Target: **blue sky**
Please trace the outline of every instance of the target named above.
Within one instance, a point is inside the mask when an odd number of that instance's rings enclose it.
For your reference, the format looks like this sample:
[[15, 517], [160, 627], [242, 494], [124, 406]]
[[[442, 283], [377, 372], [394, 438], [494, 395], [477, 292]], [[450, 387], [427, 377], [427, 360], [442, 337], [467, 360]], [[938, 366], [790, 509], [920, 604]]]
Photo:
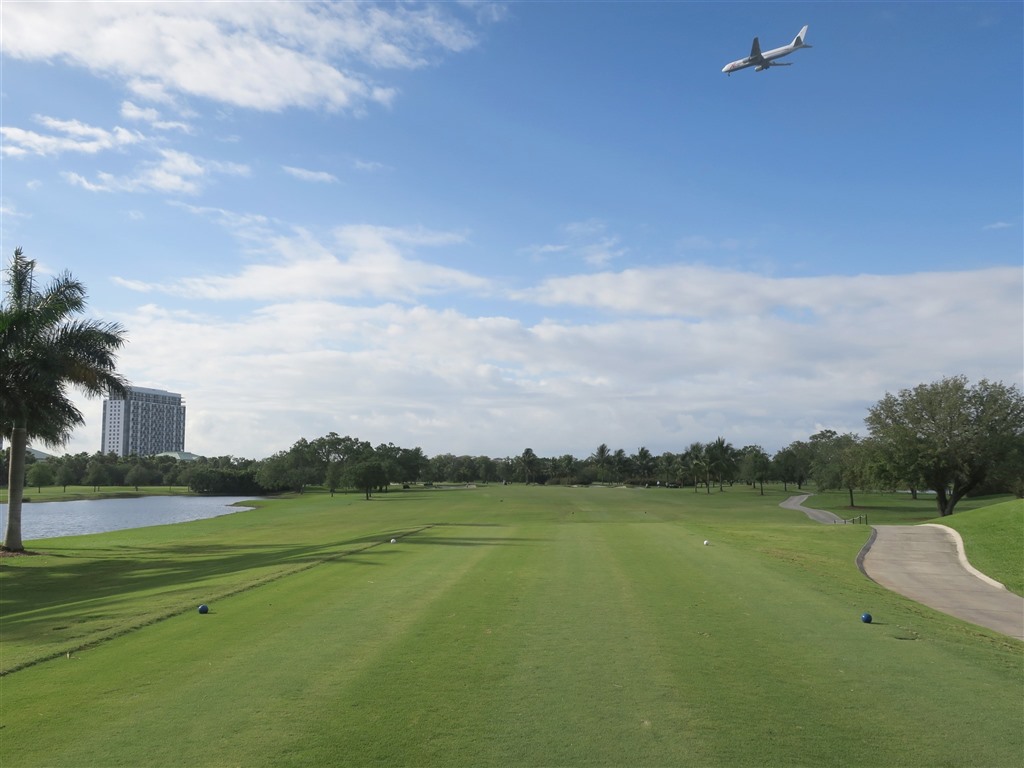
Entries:
[[[757, 443], [772, 451], [824, 428], [863, 433], [866, 409], [888, 392], [956, 374], [1020, 383], [1024, 374], [1024, 272], [1022, 268], [1024, 7], [1019, 3], [681, 3], [607, 2], [306, 4], [294, 3], [2, 3], [0, 250], [5, 262], [19, 245], [45, 275], [68, 269], [89, 288], [91, 316], [121, 322], [130, 332], [120, 369], [134, 384], [181, 392], [188, 406], [187, 450], [259, 458], [331, 431], [438, 453], [588, 455], [601, 443], [633, 453], [642, 445], [659, 454], [723, 436], [738, 446]], [[811, 48], [790, 55], [791, 67], [723, 75], [722, 66], [747, 54], [754, 34], [766, 49], [788, 43], [805, 23]], [[87, 421], [65, 450], [98, 451], [102, 404], [80, 400]]]

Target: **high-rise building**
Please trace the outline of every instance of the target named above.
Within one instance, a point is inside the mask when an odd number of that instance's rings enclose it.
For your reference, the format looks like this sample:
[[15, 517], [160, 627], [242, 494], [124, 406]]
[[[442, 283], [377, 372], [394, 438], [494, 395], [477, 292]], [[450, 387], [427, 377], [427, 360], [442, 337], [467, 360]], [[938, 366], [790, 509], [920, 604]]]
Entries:
[[138, 387], [129, 387], [124, 399], [114, 397], [103, 401], [101, 452], [106, 453], [112, 452], [121, 456], [135, 455], [148, 456], [163, 452], [184, 450], [185, 410], [181, 395], [161, 390]]

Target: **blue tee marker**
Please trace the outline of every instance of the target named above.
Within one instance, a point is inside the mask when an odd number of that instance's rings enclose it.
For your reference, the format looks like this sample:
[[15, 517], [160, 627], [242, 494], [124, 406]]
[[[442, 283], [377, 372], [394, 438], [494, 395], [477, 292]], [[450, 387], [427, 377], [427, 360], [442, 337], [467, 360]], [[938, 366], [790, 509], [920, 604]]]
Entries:
[[872, 615], [866, 612], [862, 614], [861, 618], [861, 622], [870, 624], [873, 619]]
[[209, 610], [208, 606], [205, 604], [201, 604], [198, 608], [198, 612], [201, 614], [207, 614]]

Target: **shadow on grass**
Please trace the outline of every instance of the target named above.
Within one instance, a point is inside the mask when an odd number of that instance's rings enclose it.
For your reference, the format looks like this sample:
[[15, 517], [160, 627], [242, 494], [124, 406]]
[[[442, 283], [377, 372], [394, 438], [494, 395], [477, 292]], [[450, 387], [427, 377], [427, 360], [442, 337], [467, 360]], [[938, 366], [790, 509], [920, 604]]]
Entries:
[[219, 581], [226, 587], [264, 579], [274, 574], [285, 574], [333, 559], [350, 557], [382, 542], [380, 536], [319, 545], [190, 545], [170, 547], [119, 546], [82, 552], [63, 552], [59, 549], [42, 552], [39, 557], [48, 558], [45, 566], [4, 568], [2, 604], [5, 634], [23, 622], [31, 622], [45, 615], [48, 610], [58, 606], [142, 592], [161, 592]]
[[[68, 551], [57, 547], [39, 555], [48, 561], [31, 567], [4, 567], [1, 607], [3, 618], [3, 635], [6, 642], [27, 642], [57, 628], [52, 625], [109, 615], [113, 622], [116, 605], [138, 599], [139, 594], [152, 595], [156, 614], [140, 618], [139, 626], [192, 609], [183, 596], [204, 592], [208, 600], [222, 599], [331, 562], [341, 565], [380, 566], [382, 559], [400, 554], [403, 545], [462, 547], [507, 546], [534, 543], [537, 539], [506, 537], [436, 535], [446, 523], [434, 523], [413, 529], [395, 530], [320, 544], [191, 544], [168, 546], [124, 546]], [[81, 608], [87, 604], [94, 607], [85, 617]], [[456, 523], [451, 527], [476, 527], [471, 524]], [[431, 535], [418, 536], [432, 529]]]

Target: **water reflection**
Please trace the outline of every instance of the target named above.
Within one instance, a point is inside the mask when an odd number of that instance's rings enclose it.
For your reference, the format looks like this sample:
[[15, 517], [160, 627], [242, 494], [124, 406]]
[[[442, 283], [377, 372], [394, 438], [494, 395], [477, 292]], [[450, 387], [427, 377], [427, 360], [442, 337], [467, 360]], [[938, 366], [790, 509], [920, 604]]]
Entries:
[[[130, 499], [107, 499], [25, 503], [22, 508], [22, 537], [24, 541], [37, 539], [88, 534], [205, 519], [233, 513], [249, 508], [230, 506], [236, 502], [251, 500], [251, 497], [150, 496]], [[7, 518], [7, 505], [3, 504], [1, 509], [5, 527]]]

